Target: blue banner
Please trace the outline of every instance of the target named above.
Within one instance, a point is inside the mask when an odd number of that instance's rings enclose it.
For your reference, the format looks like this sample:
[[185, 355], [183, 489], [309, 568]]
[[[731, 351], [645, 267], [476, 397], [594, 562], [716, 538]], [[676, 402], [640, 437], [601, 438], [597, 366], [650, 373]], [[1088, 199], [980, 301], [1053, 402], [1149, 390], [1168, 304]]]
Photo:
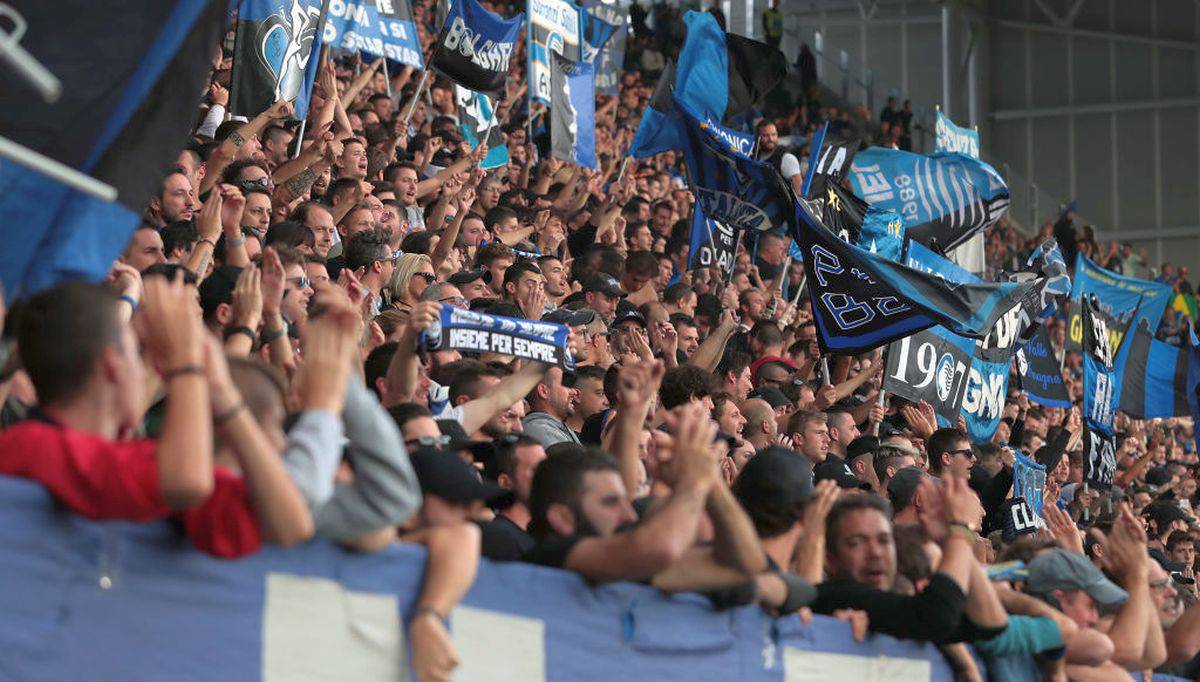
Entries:
[[1041, 327], [1029, 342], [1017, 350], [1016, 355], [1019, 381], [1021, 389], [1033, 402], [1047, 407], [1068, 408], [1072, 405], [1063, 379], [1061, 362], [1055, 355], [1045, 328]]
[[409, 0], [329, 0], [326, 21], [323, 33], [323, 43], [349, 51], [362, 51], [423, 70], [425, 66], [416, 25], [413, 20]]
[[[274, 548], [234, 561], [210, 558], [188, 548], [170, 524], [94, 523], [63, 512], [36, 483], [0, 477], [0, 581], [2, 675], [12, 680], [263, 680], [415, 680], [406, 629], [422, 586], [427, 553], [413, 544], [397, 544], [373, 554], [351, 553], [321, 539], [289, 549]], [[812, 669], [828, 679], [852, 678], [863, 670], [885, 665], [890, 679], [952, 682], [955, 678], [935, 646], [878, 634], [856, 643], [846, 622], [818, 615], [807, 625], [796, 616], [773, 619], [756, 606], [717, 611], [699, 595], [667, 596], [645, 585], [622, 583], [593, 587], [571, 573], [531, 565], [483, 560], [472, 587], [449, 615], [448, 631], [461, 664], [453, 677], [463, 680], [567, 680], [734, 679], [750, 682], [783, 682]]]
[[616, 4], [609, 4], [601, 0], [584, 0], [583, 5], [586, 11], [584, 18], [584, 58], [595, 65], [595, 83], [597, 92], [610, 96], [617, 96], [622, 72], [628, 32], [629, 17], [628, 12]]
[[585, 14], [581, 8], [568, 0], [527, 0], [527, 13], [529, 21], [527, 28], [528, 92], [530, 101], [551, 105], [552, 54], [557, 54], [573, 63], [583, 61], [583, 26]]
[[438, 319], [421, 335], [421, 346], [427, 350], [456, 350], [480, 353], [495, 353], [559, 366], [565, 372], [574, 372], [575, 362], [568, 346], [569, 329], [562, 324], [498, 316], [442, 305]]
[[1120, 392], [1119, 409], [1130, 417], [1138, 419], [1169, 418], [1191, 416], [1188, 398], [1187, 377], [1189, 372], [1190, 354], [1187, 349], [1171, 345], [1153, 338], [1146, 321], [1142, 321], [1137, 328], [1125, 334], [1128, 349], [1123, 352], [1124, 360], [1122, 386]]
[[995, 224], [1009, 207], [1009, 190], [1002, 178], [990, 165], [962, 154], [940, 153], [925, 155], [879, 147], [872, 147], [857, 153], [851, 166], [850, 178], [854, 192], [869, 203], [900, 213], [904, 218], [908, 237], [925, 245], [936, 245], [941, 251], [948, 253], [976, 233]]
[[702, 211], [697, 206], [693, 211], [690, 242], [688, 270], [704, 267], [719, 267], [724, 277], [730, 276], [734, 268], [738, 234], [737, 229], [705, 217]]
[[239, 6], [229, 104], [229, 112], [253, 118], [277, 101], [286, 100], [293, 103], [295, 119], [306, 119], [313, 83], [319, 66], [317, 32], [322, 6], [321, 0], [241, 0]]
[[430, 66], [439, 71], [455, 82], [471, 90], [492, 93], [502, 90], [508, 76], [510, 61], [515, 52], [524, 16], [522, 12], [507, 20], [485, 9], [475, 0], [455, 0], [451, 5], [434, 48]]
[[964, 128], [956, 125], [946, 116], [939, 109], [936, 113], [935, 134], [935, 152], [955, 152], [974, 159], [980, 159], [980, 139], [978, 131], [968, 128]]
[[574, 63], [555, 53], [550, 77], [551, 87], [549, 94], [552, 101], [550, 113], [551, 125], [551, 155], [588, 168], [596, 168], [595, 131], [595, 93], [593, 64], [582, 62]]
[[1014, 450], [1013, 475], [1013, 497], [1023, 497], [1040, 524], [1043, 508], [1043, 500], [1044, 488], [1047, 474], [1045, 466], [1028, 457], [1019, 450]]
[[1106, 321], [1100, 314], [1094, 301], [1086, 296], [1083, 301], [1083, 372], [1082, 381], [1083, 403], [1083, 417], [1087, 427], [1111, 436], [1114, 431], [1113, 409], [1119, 404], [1118, 373], [1115, 369], [1116, 348], [1112, 344]]
[[1147, 320], [1152, 333], [1156, 331], [1163, 314], [1171, 299], [1174, 290], [1170, 285], [1122, 275], [1100, 267], [1082, 254], [1078, 254], [1075, 264], [1075, 274], [1070, 295], [1071, 303], [1068, 319], [1067, 349], [1077, 351], [1081, 349], [1082, 333], [1081, 298], [1083, 294], [1094, 294], [1098, 301], [1100, 313], [1105, 319], [1113, 348], [1120, 348], [1125, 330], [1136, 327], [1142, 320]]
[[904, 219], [897, 213], [870, 205], [864, 216], [858, 242], [858, 246], [887, 259], [901, 262], [904, 240]]

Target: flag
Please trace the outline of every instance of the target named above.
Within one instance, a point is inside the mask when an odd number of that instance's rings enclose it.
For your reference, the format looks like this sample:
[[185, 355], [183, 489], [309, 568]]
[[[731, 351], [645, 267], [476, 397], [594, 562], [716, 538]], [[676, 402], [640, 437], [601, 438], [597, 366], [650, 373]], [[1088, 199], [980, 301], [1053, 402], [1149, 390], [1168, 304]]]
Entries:
[[1036, 516], [1040, 519], [1043, 509], [1043, 497], [1047, 472], [1045, 466], [1018, 450], [1014, 450], [1014, 460], [1012, 465], [1013, 487], [1013, 496], [1024, 498]]
[[551, 155], [590, 168], [596, 168], [595, 137], [595, 103], [594, 66], [585, 62], [573, 63], [555, 53], [551, 75], [551, 109]]
[[1113, 399], [1116, 377], [1114, 366], [1116, 352], [1107, 329], [1107, 324], [1092, 297], [1083, 300], [1083, 372], [1082, 381], [1083, 403], [1083, 416], [1088, 430], [1098, 430], [1110, 436], [1113, 432]]
[[972, 360], [971, 353], [974, 343], [955, 335], [939, 333], [940, 328], [934, 327], [893, 342], [888, 346], [882, 389], [888, 392], [914, 402], [924, 400], [934, 408], [935, 413], [949, 422], [953, 422], [959, 414], [967, 387], [967, 381]]
[[1017, 350], [1016, 355], [1019, 385], [1032, 402], [1048, 407], [1069, 408], [1071, 404], [1062, 375], [1061, 361], [1055, 356], [1045, 326], [1039, 328], [1031, 340]]
[[688, 270], [704, 267], [718, 267], [726, 277], [730, 276], [734, 268], [738, 235], [738, 229], [706, 217], [698, 207], [693, 212], [690, 241]]
[[948, 252], [967, 240], [974, 234], [995, 224], [1009, 207], [1009, 190], [1003, 179], [989, 164], [957, 153], [938, 153], [927, 155], [876, 147], [857, 152], [850, 170], [850, 178], [854, 192], [871, 204], [897, 211], [905, 218], [907, 237], [926, 245], [935, 245], [944, 252]]
[[828, 185], [839, 185], [849, 170], [861, 143], [859, 139], [851, 135], [848, 128], [843, 128], [840, 133], [831, 130], [828, 120], [810, 141], [809, 165], [802, 192], [807, 199], [820, 196]]
[[1197, 300], [1195, 296], [1181, 293], [1177, 293], [1172, 297], [1170, 307], [1186, 316], [1190, 321], [1194, 323], [1198, 320], [1197, 309]]
[[306, 119], [313, 84], [319, 65], [319, 45], [316, 39], [321, 26], [322, 0], [239, 0], [229, 105], [230, 113], [253, 117], [264, 111], [277, 101], [286, 100], [293, 103], [295, 119]]
[[442, 305], [438, 316], [420, 336], [418, 347], [426, 351], [455, 350], [483, 353], [497, 353], [557, 366], [567, 373], [575, 372], [575, 363], [568, 344], [569, 328], [562, 324], [499, 316]]
[[[724, 123], [745, 112], [779, 83], [786, 74], [786, 60], [777, 49], [763, 43], [724, 33], [710, 13], [689, 11], [683, 16], [688, 33], [673, 73], [664, 72], [655, 88], [658, 104], [665, 104], [663, 93], [672, 94], [700, 118]], [[655, 105], [651, 104], [645, 111], [629, 152], [635, 159], [682, 147], [683, 121], [668, 107]]]
[[476, 0], [455, 0], [451, 6], [435, 45], [430, 66], [457, 83], [471, 90], [492, 94], [503, 89], [508, 73], [510, 61], [515, 51], [524, 15], [520, 13], [509, 19], [504, 19], [480, 6]]
[[676, 116], [683, 124], [683, 151], [689, 173], [689, 182], [699, 208], [708, 217], [739, 229], [765, 231], [790, 223], [794, 216], [790, 188], [769, 163], [752, 159], [749, 154], [754, 142], [753, 136], [726, 128], [711, 118], [701, 119], [680, 100], [675, 99]]
[[475, 92], [456, 84], [455, 94], [458, 111], [459, 126], [465, 139], [470, 145], [472, 150], [478, 147], [481, 140], [486, 139], [488, 151], [480, 165], [484, 170], [506, 166], [509, 160], [509, 154], [501, 129], [494, 124], [494, 106], [486, 94]]
[[[595, 65], [595, 77], [597, 92], [610, 96], [617, 96], [622, 73], [628, 33], [629, 13], [617, 5], [607, 3], [603, 0], [584, 0], [583, 5], [586, 11], [584, 27], [584, 37], [585, 61], [589, 61]], [[595, 55], [589, 58], [589, 50], [596, 50]], [[606, 36], [610, 25], [614, 29]]]
[[0, 209], [11, 227], [0, 253], [0, 278], [10, 302], [67, 280], [101, 280], [129, 238], [147, 201], [159, 188], [164, 173], [186, 142], [211, 68], [213, 47], [219, 42], [227, 10], [225, 3], [205, 0], [129, 0], [116, 12], [110, 5], [83, 0], [66, 0], [52, 3], [23, 3], [21, 12], [27, 26], [20, 43], [30, 56], [62, 81], [61, 99], [49, 105], [14, 69], [9, 71], [0, 94], [0, 135], [32, 151], [89, 176], [115, 190], [116, 200], [96, 197], [9, 159], [0, 164]]
[[1091, 486], [1105, 491], [1111, 488], [1116, 469], [1115, 444], [1115, 435], [1091, 428], [1085, 428], [1083, 437], [1084, 455], [1084, 482]]
[[1200, 428], [1195, 428], [1195, 425], [1200, 424], [1200, 381], [1200, 341], [1195, 332], [1195, 325], [1189, 325], [1189, 359], [1187, 377], [1187, 396], [1193, 423], [1194, 438], [1196, 438], [1197, 452], [1200, 452]]
[[578, 6], [566, 0], [527, 0], [527, 11], [529, 22], [526, 31], [528, 40], [527, 45], [529, 96], [531, 102], [552, 103], [551, 93], [553, 73], [552, 54], [557, 54], [572, 62], [584, 61], [583, 42], [583, 30], [585, 12]]
[[425, 68], [417, 29], [409, 0], [363, 0], [359, 2], [330, 2], [323, 33], [323, 43], [349, 51], [361, 51], [412, 66], [420, 71]]
[[794, 238], [802, 251], [819, 342], [825, 352], [858, 353], [870, 350], [938, 324], [962, 336], [981, 339], [990, 332], [1001, 317], [1038, 292], [1045, 282], [953, 283], [931, 273], [905, 266], [838, 239], [819, 219], [820, 207], [813, 202], [801, 199], [796, 204], [796, 223], [800, 228]]
[[935, 135], [935, 151], [959, 153], [974, 159], [980, 159], [980, 139], [977, 131], [969, 128], [965, 128], [955, 125], [940, 109], [936, 112]]
[[1126, 354], [1119, 405], [1123, 412], [1136, 419], [1165, 418], [1190, 415], [1187, 380], [1189, 373], [1189, 351], [1157, 340], [1150, 331], [1147, 321], [1143, 321], [1137, 328], [1127, 335], [1128, 350]]
[[1068, 320], [1067, 350], [1077, 351], [1081, 350], [1082, 330], [1082, 310], [1081, 297], [1094, 294], [1098, 302], [1100, 314], [1105, 320], [1109, 333], [1113, 335], [1112, 347], [1119, 347], [1125, 331], [1146, 319], [1151, 326], [1151, 332], [1155, 331], [1172, 295], [1172, 287], [1167, 284], [1130, 277], [1102, 268], [1080, 253], [1075, 261], [1075, 277], [1070, 295], [1071, 303]]

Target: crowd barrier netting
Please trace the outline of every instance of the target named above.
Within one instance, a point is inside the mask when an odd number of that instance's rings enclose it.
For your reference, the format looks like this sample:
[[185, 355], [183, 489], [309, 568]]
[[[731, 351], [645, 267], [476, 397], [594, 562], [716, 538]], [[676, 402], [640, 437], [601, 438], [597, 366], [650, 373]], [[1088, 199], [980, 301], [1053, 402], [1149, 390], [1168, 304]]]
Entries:
[[[243, 560], [222, 561], [191, 550], [170, 524], [93, 523], [60, 509], [38, 484], [0, 477], [0, 680], [261, 680], [268, 682], [319, 680], [409, 680], [403, 614], [410, 614], [423, 578], [424, 550], [401, 545], [372, 555], [353, 555], [319, 539], [299, 548], [269, 549]], [[451, 630], [462, 663], [454, 679], [535, 682], [539, 680], [698, 680], [796, 681], [953, 680], [936, 648], [877, 635], [857, 644], [844, 622], [819, 616], [806, 626], [797, 618], [771, 619], [754, 606], [718, 612], [695, 594], [670, 597], [633, 583], [591, 587], [572, 574], [524, 565], [485, 562], [471, 591], [451, 616]]]

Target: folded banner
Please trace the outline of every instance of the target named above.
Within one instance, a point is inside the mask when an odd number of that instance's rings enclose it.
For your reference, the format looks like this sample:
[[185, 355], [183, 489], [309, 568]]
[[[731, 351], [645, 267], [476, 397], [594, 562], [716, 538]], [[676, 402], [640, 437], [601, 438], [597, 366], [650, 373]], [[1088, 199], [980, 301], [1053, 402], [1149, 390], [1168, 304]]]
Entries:
[[1045, 466], [1028, 457], [1022, 452], [1014, 449], [1013, 476], [1013, 496], [1025, 499], [1031, 510], [1038, 518], [1039, 525], [1043, 510], [1043, 493], [1047, 474]]
[[954, 153], [916, 154], [899, 150], [872, 147], [857, 153], [849, 171], [853, 191], [869, 203], [896, 211], [904, 217], [909, 238], [928, 246], [935, 245], [944, 252], [948, 252], [977, 233], [995, 224], [1009, 207], [1009, 190], [1002, 177], [988, 164], [961, 154]]
[[1085, 428], [1083, 437], [1084, 453], [1084, 482], [1101, 490], [1110, 490], [1116, 470], [1115, 441], [1115, 435], [1090, 428]]
[[116, 10], [112, 4], [75, 0], [68, 2], [15, 2], [24, 20], [23, 38], [7, 31], [7, 49], [23, 50], [62, 82], [61, 98], [49, 103], [14, 71], [7, 71], [0, 93], [0, 136], [76, 170], [113, 190], [111, 198], [94, 195], [7, 158], [0, 165], [0, 210], [9, 226], [0, 255], [0, 281], [10, 302], [67, 280], [102, 281], [135, 229], [147, 201], [161, 189], [162, 171], [173, 163], [196, 120], [196, 108], [211, 73], [213, 49], [225, 31], [227, 4], [202, 0], [126, 0]]
[[980, 339], [989, 334], [1000, 318], [1029, 297], [1038, 295], [1043, 281], [1020, 283], [951, 283], [936, 275], [894, 262], [838, 239], [819, 219], [820, 207], [803, 198], [796, 203], [796, 221], [802, 226], [796, 238], [803, 255], [819, 342], [826, 352], [855, 353], [864, 352], [937, 324], [963, 336]]
[[706, 216], [740, 229], [766, 231], [792, 222], [794, 216], [790, 188], [769, 163], [752, 159], [749, 154], [754, 142], [753, 136], [727, 128], [711, 118], [702, 118], [677, 97], [675, 104], [677, 115], [683, 122], [683, 150], [689, 173], [689, 183], [696, 198], [696, 203]]
[[842, 128], [840, 134], [830, 130], [828, 120], [809, 142], [810, 146], [809, 165], [802, 192], [807, 199], [821, 196], [829, 185], [839, 185], [849, 171], [855, 156], [861, 144], [861, 139], [851, 135], [849, 128]]
[[[972, 359], [971, 352], [974, 342], [954, 335], [938, 333], [939, 328], [935, 327], [901, 339], [889, 345], [886, 356], [887, 360], [882, 387], [887, 392], [914, 402], [924, 400], [932, 406], [937, 414], [952, 424], [959, 414], [967, 387], [967, 381]], [[959, 342], [964, 340], [970, 342], [965, 345]]]
[[318, 31], [322, 10], [322, 0], [241, 0], [238, 4], [238, 19], [236, 27], [229, 105], [230, 113], [252, 117], [257, 116], [277, 101], [286, 100], [293, 103], [295, 119], [301, 120], [306, 117], [313, 83], [318, 67]]
[[[627, 11], [614, 4], [608, 4], [601, 0], [587, 0], [583, 3], [588, 15], [585, 19], [585, 50], [596, 49], [598, 53], [590, 60], [595, 66], [596, 92], [610, 96], [617, 96], [622, 73], [628, 35], [629, 16]], [[602, 36], [607, 26], [614, 26], [615, 30], [597, 46], [596, 40]]]
[[560, 55], [572, 63], [583, 61], [583, 31], [584, 13], [580, 7], [565, 0], [527, 0], [528, 24], [527, 28], [528, 90], [531, 101], [552, 105], [551, 84], [553, 65], [552, 54]]
[[351, 51], [362, 51], [423, 70], [425, 66], [416, 25], [414, 21], [409, 0], [361, 0], [357, 2], [330, 0], [322, 38], [325, 44]]
[[1045, 327], [1041, 327], [1031, 340], [1016, 351], [1019, 385], [1032, 402], [1048, 407], [1069, 408], [1071, 404], [1062, 375], [1062, 362], [1055, 355]]
[[457, 83], [471, 90], [492, 94], [503, 89], [508, 73], [510, 61], [515, 51], [524, 15], [520, 13], [509, 19], [505, 19], [485, 9], [475, 0], [455, 0], [451, 6], [434, 49], [430, 66]]
[[438, 318], [421, 336], [422, 347], [427, 351], [452, 350], [502, 354], [558, 366], [565, 372], [575, 372], [575, 362], [568, 347], [569, 328], [560, 324], [496, 316], [442, 305]]
[[1095, 301], [1086, 297], [1083, 302], [1083, 372], [1082, 381], [1083, 403], [1083, 416], [1089, 431], [1098, 430], [1110, 436], [1113, 432], [1113, 404], [1116, 376], [1114, 369], [1115, 349], [1107, 329], [1107, 322], [1101, 314]]
[[710, 13], [689, 10], [684, 17], [687, 35], [674, 70], [666, 69], [660, 77], [649, 106], [645, 110], [629, 152], [635, 159], [682, 147], [684, 133], [682, 117], [669, 105], [671, 93], [700, 119], [725, 122], [744, 113], [781, 81], [786, 74], [786, 60], [778, 49], [756, 41], [724, 33]]
[[1070, 297], [1072, 303], [1068, 317], [1067, 350], [1080, 352], [1082, 337], [1082, 306], [1078, 304], [1084, 294], [1094, 294], [1098, 301], [1100, 314], [1104, 317], [1110, 334], [1113, 348], [1119, 348], [1125, 331], [1146, 319], [1152, 332], [1157, 331], [1158, 325], [1172, 295], [1172, 287], [1167, 284], [1125, 276], [1101, 267], [1080, 253], [1075, 261], [1075, 275]]
[[688, 270], [704, 267], [718, 267], [726, 278], [731, 275], [734, 267], [738, 235], [737, 229], [725, 224], [705, 217], [702, 211], [698, 208], [693, 211], [690, 242]]
[[595, 102], [594, 65], [586, 62], [574, 63], [554, 53], [550, 82], [551, 155], [555, 158], [563, 159], [588, 168], [596, 168], [595, 133]]
[[1129, 416], [1138, 419], [1167, 418], [1191, 415], [1187, 382], [1189, 373], [1190, 355], [1188, 350], [1159, 341], [1153, 337], [1147, 321], [1143, 320], [1134, 331], [1128, 334], [1125, 341], [1129, 346], [1126, 353], [1119, 404], [1120, 409]]
[[1015, 496], [1004, 502], [1001, 509], [1001, 516], [1003, 523], [1001, 531], [1001, 539], [1005, 542], [1011, 542], [1023, 535], [1035, 533], [1038, 528], [1038, 518], [1024, 498]]
[[480, 165], [484, 170], [506, 166], [509, 160], [509, 153], [502, 132], [494, 120], [494, 105], [486, 94], [473, 91], [455, 84], [455, 94], [458, 111], [459, 125], [465, 139], [470, 145], [472, 150], [478, 147], [481, 140], [486, 140], [489, 150]]
[[974, 159], [980, 159], [980, 140], [978, 131], [958, 126], [939, 109], [936, 113], [935, 134], [935, 152], [956, 152]]

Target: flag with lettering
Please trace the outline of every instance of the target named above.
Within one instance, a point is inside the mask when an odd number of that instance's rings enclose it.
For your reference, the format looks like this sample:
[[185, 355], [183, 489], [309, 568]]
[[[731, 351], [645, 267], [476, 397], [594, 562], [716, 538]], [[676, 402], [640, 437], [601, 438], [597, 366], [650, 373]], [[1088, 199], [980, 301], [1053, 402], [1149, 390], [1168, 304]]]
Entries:
[[879, 147], [871, 147], [856, 153], [849, 174], [854, 192], [869, 203], [896, 211], [905, 218], [907, 236], [914, 241], [948, 252], [969, 239], [972, 235], [993, 225], [1002, 217], [1009, 205], [1009, 189], [1001, 176], [988, 164], [959, 153], [938, 153], [926, 155]]
[[586, 0], [582, 3], [586, 13], [584, 17], [584, 60], [595, 65], [595, 84], [597, 93], [613, 96], [617, 95], [621, 77], [628, 33], [629, 17], [628, 11], [613, 3], [608, 3], [603, 0]]
[[1016, 357], [1019, 386], [1032, 402], [1048, 407], [1069, 408], [1071, 404], [1062, 373], [1062, 362], [1055, 355], [1046, 329], [1043, 325], [1030, 340], [1017, 350]]
[[561, 324], [498, 316], [442, 305], [438, 317], [421, 336], [421, 347], [426, 351], [455, 350], [479, 353], [495, 353], [559, 366], [565, 372], [575, 372], [575, 362], [568, 346], [569, 328]]
[[323, 33], [323, 43], [349, 51], [362, 51], [423, 70], [425, 68], [418, 34], [409, 0], [361, 0], [357, 2], [330, 1]]
[[1100, 315], [1104, 318], [1114, 347], [1119, 347], [1125, 332], [1145, 319], [1151, 326], [1151, 332], [1155, 331], [1172, 296], [1173, 290], [1171, 285], [1123, 275], [1101, 267], [1082, 254], [1078, 254], [1075, 263], [1075, 274], [1070, 295], [1071, 304], [1068, 316], [1068, 330], [1066, 350], [1081, 351], [1082, 331], [1082, 311], [1081, 298], [1086, 294], [1095, 294]]
[[1115, 441], [1115, 434], [1092, 428], [1085, 428], [1083, 436], [1084, 456], [1084, 482], [1093, 487], [1103, 490], [1110, 490], [1116, 470]]
[[471, 90], [488, 93], [495, 93], [503, 89], [508, 74], [510, 61], [516, 49], [524, 14], [505, 19], [485, 9], [475, 0], [455, 0], [451, 5], [433, 51], [430, 66], [457, 83]]
[[951, 334], [940, 327], [932, 327], [894, 342], [888, 346], [882, 388], [889, 393], [914, 402], [924, 400], [932, 406], [936, 414], [952, 424], [958, 417], [966, 390], [972, 361], [973, 340]]
[[936, 113], [935, 132], [935, 151], [959, 153], [974, 159], [980, 159], [980, 139], [978, 131], [958, 126], [939, 109]]
[[1085, 297], [1083, 301], [1083, 369], [1082, 383], [1083, 401], [1083, 416], [1088, 430], [1097, 430], [1109, 435], [1113, 434], [1113, 403], [1116, 375], [1114, 367], [1116, 352], [1107, 328], [1107, 322], [1102, 316], [1094, 299]]
[[831, 130], [827, 120], [820, 130], [814, 134], [810, 142], [809, 164], [803, 187], [803, 195], [807, 198], [814, 198], [822, 195], [828, 185], [839, 185], [850, 169], [854, 158], [861, 144], [860, 140], [852, 134], [848, 127], [839, 129], [840, 133]]
[[698, 207], [693, 210], [689, 254], [688, 270], [705, 267], [718, 267], [726, 278], [732, 274], [735, 262], [738, 233], [736, 228], [706, 217]]

